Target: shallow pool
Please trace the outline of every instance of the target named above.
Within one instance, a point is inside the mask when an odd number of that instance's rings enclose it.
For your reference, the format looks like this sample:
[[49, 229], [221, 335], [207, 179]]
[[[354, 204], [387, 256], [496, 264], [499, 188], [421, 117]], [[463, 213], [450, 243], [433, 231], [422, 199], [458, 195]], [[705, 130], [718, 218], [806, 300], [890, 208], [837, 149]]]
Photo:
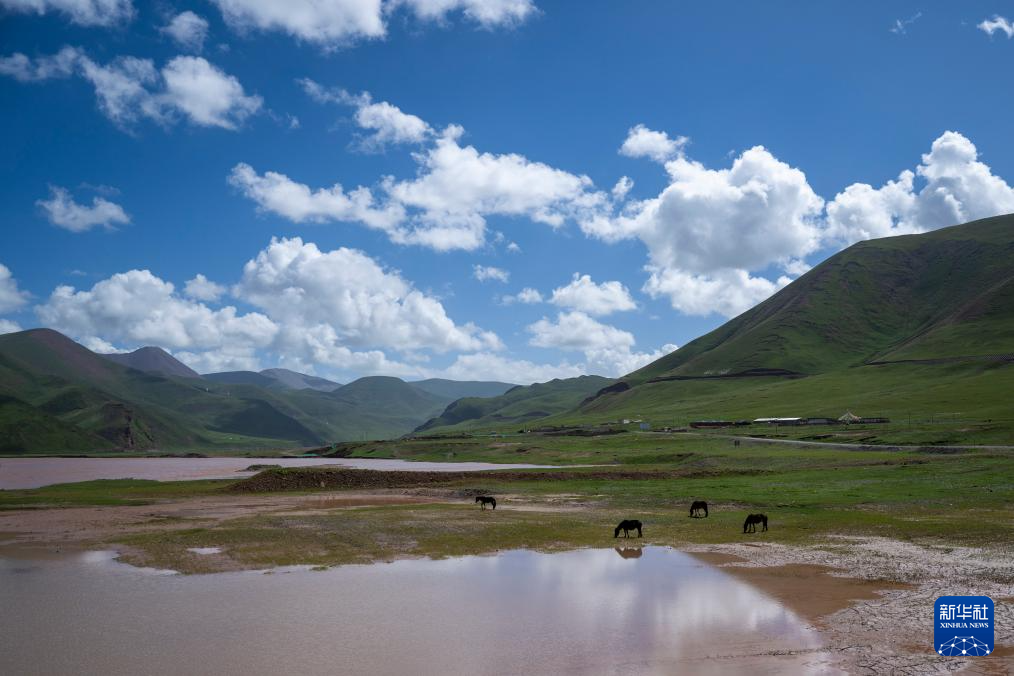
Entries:
[[134, 568], [114, 561], [112, 552], [99, 552], [49, 557], [0, 555], [0, 674], [550, 674], [573, 673], [722, 674], [831, 673], [817, 634], [806, 622], [765, 594], [686, 554], [665, 548], [625, 548], [548, 554], [512, 550], [496, 556], [403, 561], [313, 571], [301, 569], [188, 576]]

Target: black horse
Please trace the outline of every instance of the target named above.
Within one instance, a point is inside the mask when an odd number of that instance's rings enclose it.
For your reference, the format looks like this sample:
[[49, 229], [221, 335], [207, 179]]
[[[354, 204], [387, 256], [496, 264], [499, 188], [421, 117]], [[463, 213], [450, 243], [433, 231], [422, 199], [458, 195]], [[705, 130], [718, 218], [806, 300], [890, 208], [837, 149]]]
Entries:
[[703, 517], [707, 519], [708, 513], [708, 504], [704, 501], [694, 501], [690, 508], [690, 517], [700, 517], [701, 510], [703, 510]]
[[638, 520], [622, 520], [614, 530], [614, 538], [618, 537], [621, 530], [624, 532], [624, 536], [630, 538], [629, 532], [636, 529], [638, 537], [642, 537], [642, 523]]
[[744, 533], [749, 533], [747, 532], [755, 533], [757, 524], [763, 524], [762, 532], [768, 530], [768, 517], [763, 514], [749, 514], [744, 523]]
[[496, 507], [496, 501], [494, 497], [488, 496], [476, 496], [475, 503], [480, 504], [480, 508], [484, 510], [487, 504], [491, 505], [494, 511]]

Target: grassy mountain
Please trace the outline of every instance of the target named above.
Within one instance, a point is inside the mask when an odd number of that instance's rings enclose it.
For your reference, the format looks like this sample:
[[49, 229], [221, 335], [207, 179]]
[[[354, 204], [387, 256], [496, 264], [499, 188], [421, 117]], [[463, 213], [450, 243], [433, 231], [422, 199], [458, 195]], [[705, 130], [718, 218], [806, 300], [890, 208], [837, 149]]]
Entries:
[[495, 397], [503, 394], [517, 385], [494, 381], [458, 381], [435, 378], [425, 380], [410, 382], [410, 385], [436, 395], [452, 400], [468, 397]]
[[327, 379], [297, 372], [282, 368], [263, 369], [260, 374], [273, 379], [280, 384], [290, 389], [310, 389], [329, 392], [338, 388], [342, 384]]
[[363, 379], [333, 392], [275, 387], [170, 376], [137, 370], [92, 352], [59, 333], [45, 328], [0, 336], [0, 429], [3, 453], [176, 449], [197, 450], [306, 446], [344, 440], [394, 437], [413, 429], [446, 406], [450, 400], [419, 390], [397, 379]]
[[105, 358], [125, 366], [150, 373], [187, 378], [200, 378], [201, 376], [161, 348], [152, 346], [146, 346], [129, 353], [119, 354], [101, 354]]
[[222, 372], [203, 374], [202, 378], [213, 382], [231, 385], [251, 385], [265, 388], [278, 386], [277, 381], [269, 376], [253, 371], [232, 371], [228, 372]]
[[464, 398], [453, 402], [439, 415], [419, 427], [415, 432], [438, 433], [461, 431], [489, 427], [511, 426], [526, 423], [574, 408], [580, 402], [615, 381], [598, 376], [581, 376], [576, 378], [560, 379], [528, 386], [516, 386], [499, 396], [487, 398]]
[[1001, 216], [918, 235], [901, 236], [860, 242], [828, 259], [762, 303], [680, 349], [624, 378], [626, 382], [637, 383], [662, 376], [700, 376], [736, 373], [751, 369], [784, 369], [806, 375], [863, 365], [870, 362], [998, 354], [1014, 350], [1014, 216]]
[[921, 439], [938, 442], [1010, 443], [1014, 435], [1014, 417], [1009, 402], [1014, 380], [1014, 216], [1003, 216], [930, 232], [861, 242], [830, 258], [764, 302], [682, 348], [624, 377], [616, 387], [549, 421], [581, 423], [626, 417], [643, 417], [661, 425], [702, 418], [747, 419], [764, 416], [839, 416], [846, 410], [898, 420], [954, 420], [953, 432], [927, 432]]

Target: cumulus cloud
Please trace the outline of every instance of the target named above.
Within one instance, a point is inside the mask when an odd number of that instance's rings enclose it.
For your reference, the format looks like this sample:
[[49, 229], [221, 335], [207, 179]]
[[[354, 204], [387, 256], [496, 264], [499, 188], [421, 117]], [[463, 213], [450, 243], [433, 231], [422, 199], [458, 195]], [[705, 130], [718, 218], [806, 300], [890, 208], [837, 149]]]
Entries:
[[162, 280], [147, 270], [131, 270], [98, 282], [89, 290], [77, 290], [71, 286], [61, 285], [54, 290], [46, 302], [36, 307], [36, 313], [43, 324], [83, 340], [98, 339], [136, 345], [156, 344], [173, 350], [245, 349], [251, 351], [271, 345], [280, 328], [265, 315], [255, 312], [242, 314], [231, 306], [213, 310], [202, 304], [178, 295], [172, 283]]
[[827, 205], [827, 229], [824, 237], [832, 244], [846, 245], [859, 240], [925, 231], [1004, 213], [1014, 212], [1014, 189], [1001, 178], [993, 174], [989, 166], [979, 160], [977, 149], [971, 141], [958, 132], [948, 131], [937, 138], [914, 171], [904, 170], [896, 180], [887, 182], [879, 188], [860, 183], [848, 186]]
[[600, 322], [580, 311], [558, 312], [555, 321], [544, 317], [527, 328], [531, 335], [530, 344], [539, 347], [582, 352], [587, 363], [586, 367], [592, 372], [612, 376], [619, 376], [641, 367], [677, 348], [669, 343], [659, 350], [648, 353], [634, 352], [635, 338], [631, 333]]
[[152, 60], [121, 55], [107, 64], [98, 64], [77, 48], [66, 47], [55, 55], [32, 59], [19, 53], [0, 59], [0, 73], [25, 81], [64, 77], [78, 73], [94, 87], [99, 109], [116, 125], [126, 128], [144, 118], [166, 125], [181, 116], [194, 125], [235, 129], [261, 108], [263, 101], [258, 95], [247, 95], [237, 79], [225, 73], [201, 57], [179, 56], [172, 59], [159, 71]]
[[216, 302], [227, 292], [227, 288], [210, 280], [203, 274], [197, 274], [196, 276], [185, 283], [184, 294], [188, 297], [197, 301], [212, 302]]
[[1014, 22], [1011, 21], [1000, 15], [995, 15], [992, 19], [984, 20], [976, 26], [988, 35], [993, 36], [994, 33], [999, 32], [1005, 34], [1008, 39], [1014, 38]]
[[501, 302], [506, 305], [510, 305], [515, 303], [528, 304], [535, 304], [542, 303], [544, 299], [541, 293], [536, 289], [529, 287], [525, 287], [517, 295], [505, 295], [501, 297]]
[[572, 280], [568, 285], [556, 288], [553, 292], [550, 302], [561, 307], [574, 309], [593, 316], [603, 316], [616, 312], [636, 309], [636, 304], [625, 286], [617, 280], [596, 284], [589, 275], [582, 275], [575, 273]]
[[481, 352], [457, 356], [455, 361], [440, 374], [442, 377], [460, 380], [494, 380], [525, 385], [537, 382], [544, 382], [557, 378], [569, 378], [587, 374], [586, 366], [565, 361], [559, 364], [542, 364], [522, 359], [513, 359], [500, 354]]
[[105, 27], [128, 22], [134, 17], [134, 9], [131, 0], [0, 0], [0, 7], [8, 11], [18, 13], [33, 13], [41, 17], [51, 12], [65, 15], [72, 23], [83, 26], [96, 26]]
[[791, 259], [799, 259], [817, 250], [821, 243], [821, 220], [824, 202], [809, 185], [803, 172], [775, 158], [768, 150], [759, 145], [740, 154], [728, 169], [710, 169], [680, 153], [664, 164], [671, 182], [657, 197], [627, 204], [618, 216], [585, 220], [581, 224], [586, 234], [611, 242], [631, 238], [640, 239], [648, 248], [649, 262], [646, 268], [650, 276], [643, 290], [654, 297], [668, 296], [674, 308], [690, 314], [708, 314], [716, 311], [729, 316], [741, 312], [776, 290], [779, 284], [750, 274], [776, 263], [786, 263]]
[[30, 82], [69, 77], [75, 73], [79, 60], [83, 53], [78, 47], [64, 46], [57, 54], [41, 56], [33, 59], [22, 53], [15, 53], [10, 56], [0, 58], [0, 75], [12, 77], [23, 82]]
[[498, 27], [519, 25], [535, 14], [537, 10], [532, 0], [394, 0], [388, 4], [394, 6], [400, 5], [409, 7], [420, 19], [434, 21], [444, 21], [449, 14], [460, 11], [464, 16], [484, 28], [490, 29]]
[[22, 330], [21, 326], [16, 322], [9, 320], [0, 318], [0, 335], [5, 334], [18, 332]]
[[46, 200], [40, 199], [36, 203], [44, 212], [52, 224], [75, 233], [84, 232], [99, 226], [110, 230], [116, 224], [126, 224], [130, 222], [130, 217], [121, 206], [98, 196], [94, 197], [90, 206], [77, 203], [66, 189], [58, 186], [50, 186], [50, 198]]
[[491, 266], [483, 266], [477, 264], [473, 266], [473, 277], [481, 282], [493, 280], [505, 283], [509, 282], [510, 273], [503, 269]]
[[404, 8], [421, 20], [444, 22], [453, 13], [459, 12], [467, 19], [486, 29], [517, 25], [536, 13], [536, 9], [531, 0], [388, 0], [384, 2], [380, 0], [212, 0], [220, 9], [227, 23], [239, 30], [281, 31], [299, 40], [319, 45], [326, 50], [332, 50], [365, 40], [380, 39], [386, 36], [387, 19], [397, 9]]
[[392, 144], [413, 143], [421, 143], [432, 136], [433, 130], [427, 123], [417, 116], [403, 112], [400, 108], [385, 101], [375, 103], [368, 91], [353, 95], [342, 89], [328, 89], [309, 79], [305, 78], [298, 81], [308, 95], [316, 101], [324, 103], [337, 103], [355, 108], [354, 118], [358, 128], [371, 132], [358, 137], [354, 147], [367, 152], [377, 152]]
[[[654, 131], [642, 124], [638, 124], [628, 130], [628, 135], [621, 147], [619, 153], [626, 156], [635, 158], [646, 157], [658, 162], [664, 162], [680, 154], [689, 141], [688, 137], [684, 136], [670, 138], [666, 132]], [[629, 184], [625, 186], [617, 185], [621, 188], [625, 187], [624, 194], [629, 188]]]
[[234, 295], [265, 311], [273, 319], [294, 330], [291, 338], [305, 342], [314, 331], [317, 341], [340, 341], [341, 345], [387, 347], [399, 350], [470, 351], [501, 348], [502, 344], [495, 334], [481, 330], [472, 324], [458, 325], [449, 318], [440, 301], [416, 289], [396, 272], [387, 270], [361, 251], [345, 248], [323, 252], [315, 244], [293, 239], [272, 239], [271, 244], [245, 265], [242, 278], [233, 291]]
[[9, 268], [0, 263], [0, 314], [5, 314], [19, 309], [28, 301], [29, 295], [28, 293], [19, 289], [18, 285]]
[[368, 187], [360, 187], [346, 194], [340, 185], [315, 190], [280, 173], [268, 172], [261, 177], [249, 165], [239, 164], [234, 168], [230, 181], [263, 210], [275, 213], [294, 221], [359, 221], [368, 226], [386, 231], [394, 243], [422, 245], [439, 251], [458, 249], [473, 250], [485, 243], [486, 216], [523, 217], [555, 227], [561, 226], [567, 218], [578, 219], [602, 209], [607, 200], [604, 194], [594, 191], [590, 178], [572, 174], [515, 154], [496, 155], [458, 144], [462, 129], [452, 126], [445, 130], [426, 151], [414, 155], [420, 166], [416, 178], [399, 181], [388, 177], [379, 188], [386, 196], [382, 204]]
[[201, 52], [207, 37], [209, 25], [207, 20], [191, 11], [187, 10], [176, 15], [160, 30], [170, 37], [182, 48], [194, 52]]
[[340, 184], [314, 190], [305, 184], [296, 182], [283, 174], [269, 171], [259, 175], [249, 164], [239, 163], [233, 169], [227, 181], [249, 198], [254, 201], [262, 211], [274, 213], [295, 222], [322, 222], [329, 221], [360, 222], [372, 228], [386, 231], [395, 239], [399, 224], [405, 220], [405, 211], [399, 204], [378, 205], [369, 189], [361, 186], [346, 192]]

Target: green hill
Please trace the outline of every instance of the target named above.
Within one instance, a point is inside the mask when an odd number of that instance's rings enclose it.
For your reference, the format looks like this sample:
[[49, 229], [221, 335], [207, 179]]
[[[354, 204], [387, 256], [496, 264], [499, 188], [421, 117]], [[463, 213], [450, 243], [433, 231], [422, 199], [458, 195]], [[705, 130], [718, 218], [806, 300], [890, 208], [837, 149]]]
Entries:
[[438, 416], [428, 421], [416, 429], [417, 433], [435, 434], [470, 430], [482, 428], [512, 426], [523, 424], [574, 408], [583, 400], [613, 383], [611, 379], [598, 376], [581, 376], [576, 378], [560, 379], [528, 386], [516, 386], [500, 396], [487, 398], [464, 398], [453, 402]]
[[663, 376], [700, 376], [732, 374], [751, 369], [781, 369], [809, 375], [881, 361], [939, 358], [997, 354], [1014, 351], [1014, 216], [1001, 216], [932, 232], [860, 242], [833, 256], [763, 302], [715, 330], [622, 379], [632, 384]]
[[517, 385], [494, 381], [458, 381], [434, 378], [424, 380], [411, 382], [410, 385], [436, 395], [452, 400], [468, 397], [496, 397], [504, 393]]
[[101, 354], [108, 360], [145, 372], [188, 378], [200, 378], [201, 376], [161, 348], [153, 346], [146, 346], [129, 353], [119, 354]]
[[[1014, 411], [1009, 400], [1014, 388], [1014, 216], [1003, 216], [921, 234], [861, 242], [830, 258], [764, 302], [682, 348], [622, 378], [619, 384], [566, 413], [548, 419], [546, 423], [587, 423], [624, 417], [644, 418], [658, 425], [676, 425], [695, 419], [753, 419], [757, 417], [839, 417], [845, 410], [902, 421], [930, 421], [920, 432], [898, 432], [895, 437], [922, 443], [1014, 443]], [[954, 421], [945, 431], [938, 422]]]
[[0, 336], [0, 428], [4, 441], [0, 453], [52, 453], [98, 451], [198, 450], [280, 448], [321, 445], [335, 441], [388, 438], [407, 433], [444, 408], [451, 400], [423, 391], [395, 378], [366, 378], [331, 392], [283, 387], [168, 376], [127, 367], [94, 353], [57, 332], [44, 328]]

